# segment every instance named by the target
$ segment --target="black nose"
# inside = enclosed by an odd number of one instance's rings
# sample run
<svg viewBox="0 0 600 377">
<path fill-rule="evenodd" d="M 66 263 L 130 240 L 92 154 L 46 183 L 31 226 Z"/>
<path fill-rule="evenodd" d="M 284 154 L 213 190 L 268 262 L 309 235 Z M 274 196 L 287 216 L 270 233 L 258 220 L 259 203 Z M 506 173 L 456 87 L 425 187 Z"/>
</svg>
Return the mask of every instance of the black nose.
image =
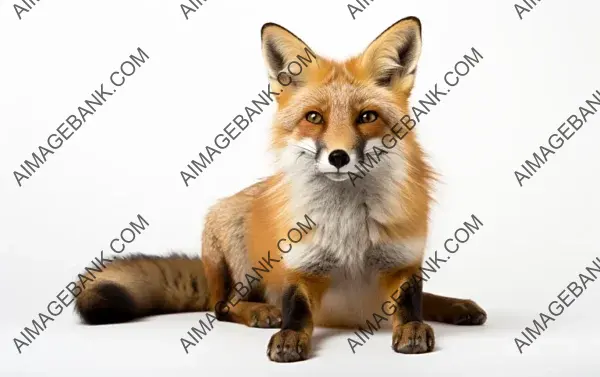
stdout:
<svg viewBox="0 0 600 377">
<path fill-rule="evenodd" d="M 340 168 L 344 166 L 350 162 L 350 158 L 348 154 L 343 150 L 333 150 L 329 155 L 328 159 L 331 165 L 332 165 L 339 169 Z"/>
</svg>

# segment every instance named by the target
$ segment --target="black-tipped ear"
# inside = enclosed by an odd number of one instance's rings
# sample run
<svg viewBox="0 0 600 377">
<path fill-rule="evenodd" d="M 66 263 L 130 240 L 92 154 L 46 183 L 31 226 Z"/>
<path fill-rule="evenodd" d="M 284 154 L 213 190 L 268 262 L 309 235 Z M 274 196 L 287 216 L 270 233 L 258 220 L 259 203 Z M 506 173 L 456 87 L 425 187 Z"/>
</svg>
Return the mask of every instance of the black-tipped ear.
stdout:
<svg viewBox="0 0 600 377">
<path fill-rule="evenodd" d="M 272 23 L 266 23 L 261 29 L 261 37 L 264 59 L 269 71 L 279 72 L 283 70 L 284 68 L 285 59 L 283 53 L 279 50 L 274 37 L 277 29 L 281 29 L 290 34 L 291 33 L 279 25 Z"/>
<path fill-rule="evenodd" d="M 395 23 L 378 36 L 367 48 L 363 53 L 361 57 L 361 64 L 370 74 L 372 79 L 379 85 L 384 86 L 392 86 L 400 84 L 402 90 L 410 91 L 413 85 L 418 61 L 420 56 L 422 43 L 421 36 L 421 24 L 418 18 L 414 17 L 407 17 Z"/>
<path fill-rule="evenodd" d="M 283 70 L 285 66 L 285 60 L 283 54 L 277 48 L 276 44 L 271 40 L 265 42 L 264 48 L 265 50 L 264 52 L 267 65 L 270 69 L 275 72 L 279 72 Z"/>
<path fill-rule="evenodd" d="M 298 86 L 305 80 L 308 63 L 315 63 L 317 57 L 307 46 L 303 41 L 291 32 L 279 25 L 272 23 L 266 23 L 261 30 L 261 36 L 263 56 L 268 72 L 272 87 L 278 90 L 289 85 Z M 302 63 L 301 69 L 297 63 Z"/>
</svg>

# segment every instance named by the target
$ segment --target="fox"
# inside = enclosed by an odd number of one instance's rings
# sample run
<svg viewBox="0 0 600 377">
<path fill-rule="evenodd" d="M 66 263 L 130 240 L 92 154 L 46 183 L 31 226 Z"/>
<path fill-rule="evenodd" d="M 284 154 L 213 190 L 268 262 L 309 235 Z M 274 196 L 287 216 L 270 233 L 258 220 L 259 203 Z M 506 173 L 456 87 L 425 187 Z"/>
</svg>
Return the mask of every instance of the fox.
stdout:
<svg viewBox="0 0 600 377">
<path fill-rule="evenodd" d="M 405 17 L 387 28 L 359 54 L 343 61 L 337 61 L 316 53 L 292 32 L 275 23 L 265 23 L 261 30 L 261 47 L 270 86 L 277 105 L 271 128 L 270 150 L 274 151 L 276 172 L 233 195 L 219 200 L 207 212 L 202 233 L 201 255 L 150 256 L 141 254 L 115 259 L 76 297 L 76 310 L 85 325 L 122 323 L 150 315 L 202 311 L 214 312 L 216 320 L 237 323 L 252 327 L 280 329 L 269 339 L 266 352 L 272 362 L 294 362 L 309 359 L 313 346 L 312 336 L 315 327 L 356 328 L 364 324 L 386 301 L 394 306 L 391 315 L 392 350 L 403 355 L 433 352 L 435 345 L 434 329 L 425 321 L 462 325 L 484 325 L 488 314 L 473 300 L 448 297 L 423 292 L 422 266 L 428 234 L 429 212 L 433 202 L 433 189 L 437 177 L 413 131 L 400 136 L 391 131 L 408 112 L 410 94 L 413 88 L 422 46 L 422 24 L 417 17 Z M 288 74 L 282 84 L 281 74 L 299 55 L 311 52 L 316 60 L 297 73 Z M 359 166 L 374 152 L 383 157 L 362 179 L 352 179 L 352 174 L 364 173 Z M 308 222 L 305 232 L 293 242 L 290 232 L 299 219 Z M 258 265 L 266 268 L 265 262 L 270 268 L 260 278 L 248 279 Z M 385 134 L 398 136 L 385 140 Z"/>
</svg>

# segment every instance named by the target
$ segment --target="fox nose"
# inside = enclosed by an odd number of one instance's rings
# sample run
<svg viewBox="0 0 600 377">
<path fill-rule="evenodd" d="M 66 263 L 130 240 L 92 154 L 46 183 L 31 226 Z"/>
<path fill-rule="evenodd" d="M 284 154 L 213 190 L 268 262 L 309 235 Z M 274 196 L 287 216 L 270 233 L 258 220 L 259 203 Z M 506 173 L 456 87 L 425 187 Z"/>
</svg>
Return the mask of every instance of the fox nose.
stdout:
<svg viewBox="0 0 600 377">
<path fill-rule="evenodd" d="M 337 150 L 333 151 L 329 154 L 328 159 L 331 165 L 332 165 L 339 169 L 340 168 L 344 166 L 350 162 L 350 158 L 348 154 L 343 150 Z"/>
</svg>

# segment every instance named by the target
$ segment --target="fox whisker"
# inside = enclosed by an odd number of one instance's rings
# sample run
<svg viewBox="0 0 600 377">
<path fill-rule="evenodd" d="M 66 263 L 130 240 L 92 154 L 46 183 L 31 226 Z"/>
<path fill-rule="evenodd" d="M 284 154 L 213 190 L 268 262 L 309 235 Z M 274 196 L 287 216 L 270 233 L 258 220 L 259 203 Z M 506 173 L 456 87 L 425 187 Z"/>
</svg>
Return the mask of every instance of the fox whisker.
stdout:
<svg viewBox="0 0 600 377">
<path fill-rule="evenodd" d="M 293 144 L 292 146 L 296 147 L 312 155 L 315 155 L 316 153 L 316 151 L 302 146 L 297 144 Z"/>
<path fill-rule="evenodd" d="M 401 154 L 395 151 L 391 150 L 387 150 L 386 153 L 380 155 L 386 156 L 388 154 L 392 154 L 400 157 L 404 157 Z M 373 154 L 377 155 L 377 154 L 374 149 L 369 149 L 371 150 L 365 150 L 364 152 L 365 154 L 369 153 L 373 153 Z"/>
</svg>

